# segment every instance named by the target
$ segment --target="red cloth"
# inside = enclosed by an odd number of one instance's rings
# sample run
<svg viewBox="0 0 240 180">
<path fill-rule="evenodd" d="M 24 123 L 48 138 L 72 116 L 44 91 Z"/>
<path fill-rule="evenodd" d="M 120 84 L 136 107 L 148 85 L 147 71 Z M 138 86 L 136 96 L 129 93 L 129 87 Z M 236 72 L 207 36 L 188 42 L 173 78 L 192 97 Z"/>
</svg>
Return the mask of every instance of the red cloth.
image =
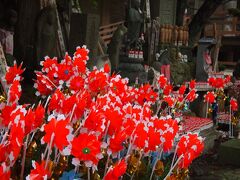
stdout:
<svg viewBox="0 0 240 180">
<path fill-rule="evenodd" d="M 205 62 L 209 65 L 213 64 L 212 63 L 211 57 L 208 52 L 205 52 L 204 55 Z"/>
<path fill-rule="evenodd" d="M 169 82 L 170 82 L 170 65 L 162 65 L 161 68 L 161 74 L 162 74 L 166 77 Z"/>
</svg>

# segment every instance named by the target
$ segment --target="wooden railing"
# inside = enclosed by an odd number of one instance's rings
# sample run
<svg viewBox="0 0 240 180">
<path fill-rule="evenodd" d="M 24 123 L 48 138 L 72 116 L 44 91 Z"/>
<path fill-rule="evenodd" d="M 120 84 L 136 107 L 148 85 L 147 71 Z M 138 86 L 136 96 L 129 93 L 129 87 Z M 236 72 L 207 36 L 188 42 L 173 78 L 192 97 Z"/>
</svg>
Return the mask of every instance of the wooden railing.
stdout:
<svg viewBox="0 0 240 180">
<path fill-rule="evenodd" d="M 238 18 L 234 17 L 226 17 L 224 18 L 211 18 L 208 24 L 205 28 L 205 36 L 214 36 L 214 33 L 217 33 L 217 36 L 240 36 L 240 21 Z M 229 30 L 226 30 L 226 28 L 229 28 Z"/>
<path fill-rule="evenodd" d="M 99 29 L 99 34 L 102 39 L 105 43 L 107 46 L 110 42 L 114 32 L 117 30 L 118 26 L 122 25 L 124 22 L 125 21 L 120 21 L 122 22 L 119 22 L 103 26 L 102 25 Z"/>
</svg>

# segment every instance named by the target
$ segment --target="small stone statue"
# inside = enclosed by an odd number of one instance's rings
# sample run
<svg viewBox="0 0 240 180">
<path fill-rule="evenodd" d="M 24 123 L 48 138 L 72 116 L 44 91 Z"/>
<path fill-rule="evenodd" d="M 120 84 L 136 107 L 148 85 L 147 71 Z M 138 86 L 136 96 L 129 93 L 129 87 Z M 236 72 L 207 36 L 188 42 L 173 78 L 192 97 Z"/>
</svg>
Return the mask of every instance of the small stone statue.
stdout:
<svg viewBox="0 0 240 180">
<path fill-rule="evenodd" d="M 38 18 L 37 27 L 37 55 L 38 61 L 42 61 L 45 56 L 49 56 L 51 57 L 56 56 L 57 52 L 57 28 L 56 15 L 56 11 L 53 6 L 49 6 L 42 9 Z"/>
<path fill-rule="evenodd" d="M 111 63 L 111 67 L 112 71 L 118 70 L 119 64 L 119 57 L 123 40 L 126 33 L 127 33 L 127 29 L 124 25 L 120 25 L 116 31 L 114 33 L 110 43 L 108 47 L 108 52 Z"/>
<path fill-rule="evenodd" d="M 140 0 L 132 0 L 130 6 L 128 13 L 127 22 L 128 33 L 127 35 L 128 45 L 128 49 L 139 49 L 139 43 L 138 43 L 141 32 L 141 30 L 143 22 L 143 13 L 140 8 Z"/>
</svg>

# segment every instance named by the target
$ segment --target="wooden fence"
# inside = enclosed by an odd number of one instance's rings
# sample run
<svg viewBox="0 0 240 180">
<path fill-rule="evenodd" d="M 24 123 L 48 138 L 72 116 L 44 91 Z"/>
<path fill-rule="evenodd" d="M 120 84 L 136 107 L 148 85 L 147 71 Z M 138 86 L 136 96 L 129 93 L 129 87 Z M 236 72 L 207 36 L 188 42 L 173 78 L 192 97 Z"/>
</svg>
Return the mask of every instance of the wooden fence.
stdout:
<svg viewBox="0 0 240 180">
<path fill-rule="evenodd" d="M 114 32 L 117 30 L 118 26 L 122 25 L 124 22 L 125 21 L 121 21 L 119 22 L 103 26 L 102 25 L 99 29 L 99 34 L 102 39 L 105 43 L 107 46 L 110 42 Z"/>
</svg>

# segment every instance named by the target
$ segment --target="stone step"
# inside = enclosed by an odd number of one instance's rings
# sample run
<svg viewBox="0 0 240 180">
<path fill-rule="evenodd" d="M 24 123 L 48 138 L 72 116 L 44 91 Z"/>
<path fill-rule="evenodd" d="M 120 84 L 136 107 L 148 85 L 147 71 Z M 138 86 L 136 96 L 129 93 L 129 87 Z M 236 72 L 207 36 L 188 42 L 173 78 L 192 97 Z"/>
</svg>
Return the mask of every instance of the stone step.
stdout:
<svg viewBox="0 0 240 180">
<path fill-rule="evenodd" d="M 204 143 L 204 152 L 202 153 L 206 153 L 214 147 L 215 141 L 215 140 L 219 138 L 220 134 L 219 132 L 214 129 L 214 128 L 215 127 L 204 130 L 200 132 L 200 135 L 205 138 Z"/>
<path fill-rule="evenodd" d="M 228 141 L 221 144 L 219 150 L 219 161 L 223 164 L 227 164 L 236 166 L 240 167 L 240 140 L 238 139 L 232 139 Z"/>
</svg>

